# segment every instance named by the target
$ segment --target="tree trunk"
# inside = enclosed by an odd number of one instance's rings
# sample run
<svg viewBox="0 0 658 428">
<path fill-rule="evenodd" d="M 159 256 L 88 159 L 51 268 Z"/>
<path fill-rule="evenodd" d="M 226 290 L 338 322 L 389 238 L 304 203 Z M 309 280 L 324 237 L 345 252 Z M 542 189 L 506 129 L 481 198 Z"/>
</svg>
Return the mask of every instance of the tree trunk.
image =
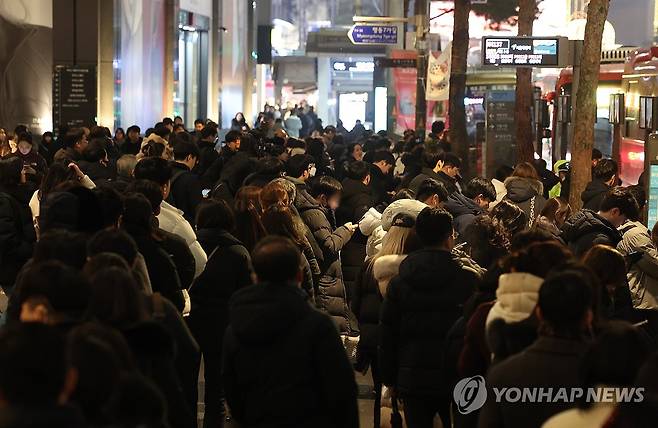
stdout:
<svg viewBox="0 0 658 428">
<path fill-rule="evenodd" d="M 453 152 L 462 159 L 461 175 L 465 178 L 470 178 L 469 163 L 469 144 L 466 126 L 466 116 L 464 104 L 466 85 L 467 58 L 469 43 L 469 22 L 470 0 L 454 0 L 454 18 L 451 69 L 449 96 L 449 115 L 450 123 L 449 136 Z"/>
<path fill-rule="evenodd" d="M 515 125 L 516 129 L 517 162 L 533 162 L 534 158 L 533 129 L 531 115 L 527 112 L 531 111 L 533 98 L 532 83 L 532 67 L 525 68 L 517 68 L 516 73 Z M 519 0 L 518 33 L 519 36 L 532 36 L 532 31 L 536 13 L 537 4 L 536 0 Z"/>
<path fill-rule="evenodd" d="M 591 179 L 591 155 L 594 139 L 594 128 L 596 117 L 596 93 L 598 86 L 603 31 L 609 8 L 609 0 L 591 0 L 588 7 L 586 28 L 584 38 L 584 46 L 581 57 L 581 63 L 580 80 L 576 96 L 574 127 L 574 132 L 571 151 L 571 178 L 570 201 L 573 210 L 582 208 L 581 193 Z"/>
</svg>

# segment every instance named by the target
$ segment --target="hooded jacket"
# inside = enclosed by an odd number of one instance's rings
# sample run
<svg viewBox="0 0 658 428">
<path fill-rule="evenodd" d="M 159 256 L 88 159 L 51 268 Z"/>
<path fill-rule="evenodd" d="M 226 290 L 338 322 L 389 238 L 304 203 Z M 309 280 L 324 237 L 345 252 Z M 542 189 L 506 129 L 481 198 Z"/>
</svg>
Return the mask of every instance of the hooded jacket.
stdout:
<svg viewBox="0 0 658 428">
<path fill-rule="evenodd" d="M 202 177 L 205 173 L 213 164 L 219 157 L 219 154 L 215 148 L 215 142 L 213 141 L 200 140 L 196 143 L 199 149 L 199 161 L 193 171 L 197 176 Z"/>
<path fill-rule="evenodd" d="M 226 332 L 224 342 L 223 375 L 226 397 L 233 416 L 242 427 L 290 427 L 347 428 L 358 427 L 357 390 L 353 372 L 333 323 L 328 317 L 313 309 L 306 300 L 305 294 L 293 284 L 260 284 L 237 291 L 230 302 L 230 325 Z"/>
<path fill-rule="evenodd" d="M 640 259 L 631 264 L 627 276 L 633 307 L 639 309 L 658 309 L 658 252 L 652 241 L 650 232 L 642 223 L 630 221 L 619 227 L 619 230 L 622 235 L 622 239 L 617 246 L 617 249 L 622 255 L 627 256 L 634 253 L 642 253 Z"/>
<path fill-rule="evenodd" d="M 486 324 L 488 329 L 488 327 L 494 319 L 501 319 L 508 323 L 521 321 L 529 317 L 533 312 L 537 303 L 539 290 L 544 280 L 530 273 L 517 272 L 519 273 L 502 274 L 499 279 L 499 286 L 496 292 L 497 301 L 491 309 L 487 317 Z"/>
<path fill-rule="evenodd" d="M 473 274 L 460 268 L 449 252 L 440 250 L 424 249 L 411 254 L 401 263 L 398 276 L 390 281 L 382 309 L 380 325 L 382 339 L 380 349 L 382 380 L 385 385 L 395 385 L 402 395 L 424 396 L 449 393 L 443 363 L 447 333 L 458 318 L 462 315 L 464 303 L 472 293 L 475 285 L 475 278 Z"/>
<path fill-rule="evenodd" d="M 486 212 L 476 202 L 469 198 L 458 192 L 451 194 L 446 202 L 445 207 L 449 213 L 453 216 L 453 224 L 455 229 L 462 238 L 468 226 L 471 225 L 477 216 Z"/>
<path fill-rule="evenodd" d="M 342 183 L 342 191 L 340 207 L 336 211 L 336 220 L 338 224 L 344 224 L 348 222 L 357 223 L 361 220 L 368 210 L 374 205 L 371 190 L 367 185 L 360 181 L 354 179 L 346 178 Z"/>
<path fill-rule="evenodd" d="M 340 206 L 336 211 L 336 220 L 337 224 L 344 224 L 350 222 L 357 224 L 364 216 L 373 204 L 373 200 L 370 188 L 361 181 L 348 178 L 342 181 L 343 189 Z M 343 277 L 349 300 L 354 296 L 357 278 L 366 258 L 366 248 L 367 238 L 358 231 L 351 238 L 342 250 L 341 258 Z"/>
<path fill-rule="evenodd" d="M 420 186 L 426 179 L 430 178 L 438 181 L 444 185 L 449 195 L 459 190 L 457 186 L 457 181 L 453 178 L 441 171 L 437 173 L 432 169 L 428 168 L 423 168 L 420 174 L 417 175 L 411 182 L 408 187 L 416 194 L 418 191 Z"/>
<path fill-rule="evenodd" d="M 616 247 L 621 239 L 621 235 L 611 223 L 593 211 L 587 210 L 581 210 L 570 217 L 565 223 L 562 228 L 561 237 L 575 255 L 579 257 L 595 245 L 600 244 Z"/>
<path fill-rule="evenodd" d="M 374 276 L 377 281 L 380 294 L 384 297 L 386 296 L 388 286 L 391 280 L 399 274 L 399 269 L 401 264 L 408 255 L 387 255 L 376 258 L 373 267 L 373 272 Z"/>
<path fill-rule="evenodd" d="M 546 204 L 546 200 L 543 195 L 543 186 L 541 182 L 533 179 L 512 176 L 507 178 L 505 181 L 507 192 L 505 199 L 516 205 L 523 210 L 527 217 L 529 222 L 529 227 L 533 225 L 535 220 L 540 214 Z"/>
<path fill-rule="evenodd" d="M 160 208 L 160 212 L 157 217 L 160 228 L 166 231 L 177 235 L 183 239 L 187 244 L 195 259 L 195 277 L 198 277 L 204 269 L 207 259 L 207 255 L 199 243 L 196 235 L 190 224 L 183 216 L 183 212 L 165 201 L 162 201 Z"/>
<path fill-rule="evenodd" d="M 319 308 L 333 317 L 341 333 L 357 332 L 358 327 L 350 323 L 351 315 L 347 303 L 347 298 L 341 265 L 340 252 L 351 238 L 352 232 L 344 226 L 336 228 L 334 216 L 332 212 L 311 201 L 311 197 L 305 192 L 300 194 L 298 187 L 298 199 L 300 204 L 298 208 L 301 218 L 310 230 L 322 253 L 321 262 L 318 258 L 321 274 L 316 292 L 316 303 Z"/>
<path fill-rule="evenodd" d="M 197 175 L 193 174 L 187 166 L 179 162 L 174 162 L 171 164 L 174 172 L 171 180 L 169 197 L 167 198 L 167 202 L 181 210 L 185 219 L 191 224 L 195 224 L 196 211 L 198 206 L 202 200 L 202 187 L 199 179 Z"/>
<path fill-rule="evenodd" d="M 602 202 L 607 192 L 609 191 L 610 187 L 601 180 L 593 180 L 587 185 L 585 190 L 581 193 L 581 199 L 583 202 L 583 208 L 591 210 L 597 212 L 600 208 Z"/>
</svg>

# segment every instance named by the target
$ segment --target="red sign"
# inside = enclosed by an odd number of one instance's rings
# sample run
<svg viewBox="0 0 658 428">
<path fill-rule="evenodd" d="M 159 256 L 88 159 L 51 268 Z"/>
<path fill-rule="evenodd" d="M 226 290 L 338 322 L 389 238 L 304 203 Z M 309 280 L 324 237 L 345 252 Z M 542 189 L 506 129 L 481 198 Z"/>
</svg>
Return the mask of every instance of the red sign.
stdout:
<svg viewBox="0 0 658 428">
<path fill-rule="evenodd" d="M 393 68 L 393 75 L 396 98 L 396 111 L 397 115 L 395 132 L 400 135 L 407 129 L 416 129 L 415 118 L 417 72 L 416 68 Z M 416 51 L 400 50 L 394 50 L 392 53 L 392 60 L 416 60 L 417 56 Z M 431 113 L 435 102 L 427 102 L 428 119 L 426 125 L 426 129 L 431 129 L 432 118 Z"/>
</svg>

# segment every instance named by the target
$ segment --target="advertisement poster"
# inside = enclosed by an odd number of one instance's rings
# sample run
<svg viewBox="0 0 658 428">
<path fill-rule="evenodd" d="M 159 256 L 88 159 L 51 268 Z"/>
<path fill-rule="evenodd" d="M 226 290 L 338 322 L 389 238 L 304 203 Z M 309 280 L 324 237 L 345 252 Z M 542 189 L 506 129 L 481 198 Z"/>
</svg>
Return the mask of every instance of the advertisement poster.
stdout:
<svg viewBox="0 0 658 428">
<path fill-rule="evenodd" d="M 393 75 L 396 98 L 396 123 L 395 132 L 400 135 L 407 129 L 416 129 L 415 116 L 417 73 L 416 68 L 398 67 L 393 67 Z M 416 59 L 416 52 L 405 50 L 393 50 L 391 59 Z M 428 121 L 427 119 L 426 129 L 431 129 L 432 113 L 435 102 L 431 101 L 427 103 Z"/>
<path fill-rule="evenodd" d="M 407 129 L 415 129 L 416 80 L 417 73 L 415 68 L 409 68 L 395 67 L 393 71 L 396 99 L 396 109 L 397 113 L 395 133 L 401 134 Z M 416 51 L 394 50 L 392 53 L 392 59 L 416 59 Z"/>
<path fill-rule="evenodd" d="M 451 44 L 450 42 L 437 58 L 433 52 L 428 57 L 428 70 L 427 74 L 426 101 L 445 101 L 449 99 L 450 68 L 451 68 Z"/>
</svg>

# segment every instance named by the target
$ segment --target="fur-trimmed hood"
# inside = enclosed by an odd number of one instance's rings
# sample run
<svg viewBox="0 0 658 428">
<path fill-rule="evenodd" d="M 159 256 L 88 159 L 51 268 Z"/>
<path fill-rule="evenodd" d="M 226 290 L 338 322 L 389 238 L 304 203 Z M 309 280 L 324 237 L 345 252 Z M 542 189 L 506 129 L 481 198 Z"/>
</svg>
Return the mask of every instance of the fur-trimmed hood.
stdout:
<svg viewBox="0 0 658 428">
<path fill-rule="evenodd" d="M 400 213 L 407 213 L 415 219 L 417 216 L 427 205 L 420 201 L 409 199 L 401 199 L 391 203 L 383 212 L 381 220 L 382 226 L 385 231 L 389 230 L 396 215 Z"/>
<path fill-rule="evenodd" d="M 532 274 L 528 273 L 511 273 L 501 275 L 499 279 L 499 285 L 496 292 L 497 300 L 489 313 L 486 322 L 487 328 L 494 319 L 501 318 L 508 323 L 522 321 L 530 316 L 536 305 L 538 299 L 538 295 L 543 279 Z"/>
<path fill-rule="evenodd" d="M 382 296 L 386 296 L 386 290 L 391 279 L 398 275 L 400 265 L 407 256 L 405 255 L 385 255 L 387 256 L 382 256 L 376 259 L 373 265 L 373 274 L 379 285 L 379 289 Z"/>
<path fill-rule="evenodd" d="M 534 197 L 543 195 L 543 185 L 540 181 L 528 178 L 516 177 L 512 176 L 507 178 L 504 183 L 507 190 L 507 197 L 513 202 L 518 203 L 526 201 Z"/>
</svg>

